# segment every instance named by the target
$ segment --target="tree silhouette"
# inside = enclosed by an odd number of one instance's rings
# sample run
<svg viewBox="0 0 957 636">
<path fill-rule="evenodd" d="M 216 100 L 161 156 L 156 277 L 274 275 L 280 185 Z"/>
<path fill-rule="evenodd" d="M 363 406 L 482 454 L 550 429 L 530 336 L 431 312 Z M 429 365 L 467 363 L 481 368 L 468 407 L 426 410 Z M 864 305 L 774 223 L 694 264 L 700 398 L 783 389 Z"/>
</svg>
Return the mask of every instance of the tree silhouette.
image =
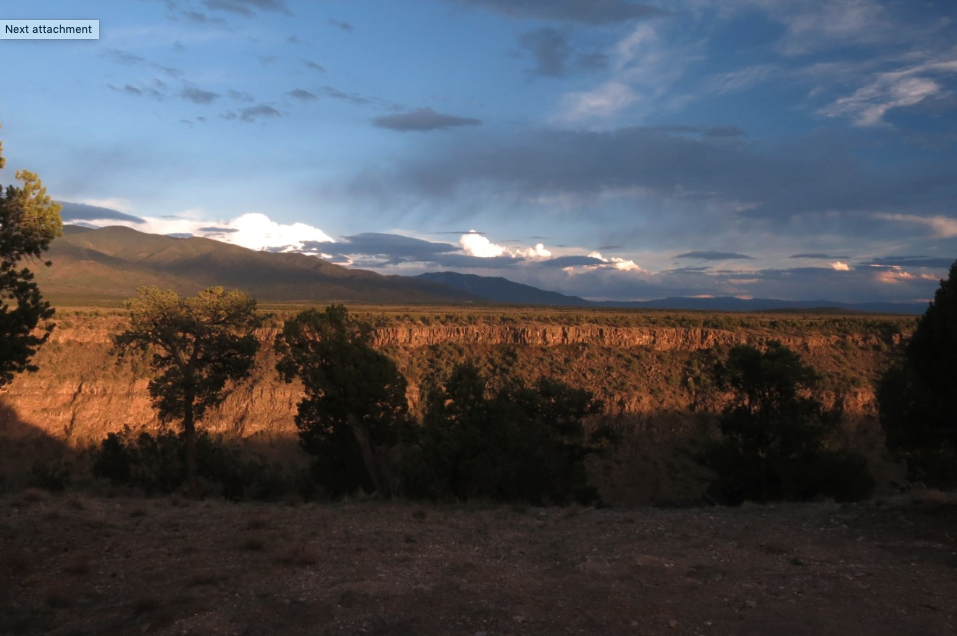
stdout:
<svg viewBox="0 0 957 636">
<path fill-rule="evenodd" d="M 604 451 L 619 441 L 609 428 L 601 425 L 589 434 L 582 421 L 602 412 L 602 404 L 589 392 L 543 377 L 531 386 L 512 378 L 496 391 L 490 391 L 488 379 L 471 363 L 455 366 L 444 385 L 431 390 L 419 438 L 419 452 L 413 456 L 406 469 L 409 494 L 420 497 L 466 499 L 478 497 L 537 504 L 576 501 L 587 503 L 597 500 L 598 494 L 588 483 L 584 461 L 589 454 Z"/>
<path fill-rule="evenodd" d="M 115 350 L 121 354 L 131 350 L 152 352 L 151 367 L 158 375 L 149 381 L 150 396 L 162 422 L 181 421 L 185 438 L 187 477 L 192 494 L 198 494 L 196 449 L 196 422 L 202 419 L 207 409 L 222 402 L 228 394 L 227 383 L 240 381 L 249 375 L 259 344 L 253 332 L 263 321 L 255 314 L 256 302 L 241 291 L 225 291 L 222 287 L 207 288 L 194 297 L 180 298 L 174 291 L 162 291 L 155 287 L 145 287 L 138 290 L 138 295 L 125 303 L 131 314 L 131 327 L 114 338 Z"/>
<path fill-rule="evenodd" d="M 716 367 L 716 379 L 718 386 L 733 393 L 731 401 L 723 411 L 719 424 L 722 437 L 708 446 L 699 459 L 717 474 L 711 486 L 711 493 L 723 503 L 737 504 L 748 498 L 764 502 L 774 499 L 807 499 L 821 494 L 841 499 L 856 499 L 869 495 L 874 485 L 866 470 L 863 459 L 835 446 L 832 438 L 838 422 L 837 413 L 825 412 L 821 403 L 810 395 L 820 378 L 813 368 L 803 364 L 797 354 L 780 343 L 772 340 L 764 352 L 752 346 L 740 345 L 731 349 L 726 362 Z"/>
<path fill-rule="evenodd" d="M 938 487 L 951 487 L 957 484 L 957 261 L 951 267 L 947 279 L 941 281 L 933 301 L 920 319 L 914 332 L 906 346 L 903 359 L 884 374 L 878 387 L 878 395 L 881 423 L 886 435 L 888 449 L 905 460 L 911 478 Z"/>
<path fill-rule="evenodd" d="M 48 338 L 52 325 L 42 333 L 36 333 L 39 323 L 53 316 L 54 310 L 48 302 L 44 301 L 30 269 L 21 266 L 22 261 L 39 259 L 52 240 L 61 233 L 60 204 L 53 203 L 36 174 L 24 170 L 16 172 L 16 178 L 21 185 L 0 186 L 0 387 L 10 382 L 17 372 L 37 370 L 29 361 L 37 350 Z M 0 170 L 5 166 L 0 143 Z"/>
<path fill-rule="evenodd" d="M 314 465 L 317 478 L 330 494 L 339 495 L 361 488 L 374 491 L 385 498 L 396 494 L 397 479 L 390 465 L 389 452 L 398 443 L 409 422 L 405 379 L 390 359 L 370 345 L 371 326 L 352 317 L 343 305 L 331 305 L 322 312 L 312 309 L 304 311 L 285 323 L 283 331 L 276 339 L 276 349 L 280 357 L 277 368 L 287 382 L 298 376 L 304 384 L 307 396 L 299 403 L 296 419 L 302 447 L 318 459 Z"/>
</svg>

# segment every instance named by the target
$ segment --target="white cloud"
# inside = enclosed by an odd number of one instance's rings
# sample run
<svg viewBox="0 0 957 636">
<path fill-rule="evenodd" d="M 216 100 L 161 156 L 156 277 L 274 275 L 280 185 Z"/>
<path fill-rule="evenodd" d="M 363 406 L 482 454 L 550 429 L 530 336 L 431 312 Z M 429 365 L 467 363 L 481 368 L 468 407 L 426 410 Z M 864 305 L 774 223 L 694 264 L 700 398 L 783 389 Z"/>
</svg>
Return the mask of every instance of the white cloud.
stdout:
<svg viewBox="0 0 957 636">
<path fill-rule="evenodd" d="M 850 271 L 849 264 L 838 261 L 829 264 L 835 271 Z"/>
<path fill-rule="evenodd" d="M 480 234 L 471 231 L 460 236 L 459 243 L 466 255 L 483 258 L 489 258 L 501 256 L 506 253 L 506 247 L 494 244 L 487 238 Z"/>
<path fill-rule="evenodd" d="M 122 225 L 145 232 L 164 235 L 171 234 L 189 234 L 194 236 L 211 238 L 255 250 L 268 249 L 281 249 L 285 251 L 305 251 L 305 241 L 326 242 L 335 242 L 332 238 L 320 229 L 304 223 L 283 224 L 272 221 L 266 214 L 256 213 L 248 213 L 227 221 L 209 221 L 201 218 L 202 212 L 193 210 L 187 210 L 174 217 L 143 217 L 143 223 L 137 223 L 107 219 L 89 222 L 90 225 L 101 227 L 108 225 Z"/>
<path fill-rule="evenodd" d="M 607 266 L 596 265 L 590 266 L 586 266 L 586 268 L 596 268 L 611 267 L 620 271 L 633 272 L 642 272 L 646 271 L 632 260 L 628 260 L 616 257 L 606 258 L 600 253 L 596 251 L 588 254 L 588 256 L 602 261 L 608 264 Z"/>
<path fill-rule="evenodd" d="M 530 248 L 510 248 L 493 243 L 486 237 L 473 230 L 460 236 L 459 244 L 466 255 L 481 258 L 490 258 L 504 256 L 527 259 L 546 259 L 551 257 L 552 253 L 541 242 Z"/>
</svg>

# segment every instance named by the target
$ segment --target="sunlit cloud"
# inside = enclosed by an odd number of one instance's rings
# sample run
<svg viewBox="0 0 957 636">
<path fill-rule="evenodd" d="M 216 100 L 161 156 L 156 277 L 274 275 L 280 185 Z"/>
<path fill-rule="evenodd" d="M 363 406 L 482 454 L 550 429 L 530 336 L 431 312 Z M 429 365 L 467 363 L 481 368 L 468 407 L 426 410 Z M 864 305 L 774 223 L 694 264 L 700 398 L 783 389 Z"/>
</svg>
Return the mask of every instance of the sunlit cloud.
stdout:
<svg viewBox="0 0 957 636">
<path fill-rule="evenodd" d="M 840 261 L 836 261 L 829 264 L 836 271 L 850 271 L 850 268 L 848 264 Z"/>
<path fill-rule="evenodd" d="M 201 218 L 202 211 L 188 210 L 170 217 L 143 217 L 141 223 L 111 219 L 90 220 L 84 223 L 96 227 L 112 225 L 121 225 L 149 233 L 164 235 L 187 235 L 210 238 L 254 250 L 306 251 L 306 242 L 333 243 L 334 239 L 320 229 L 304 223 L 283 224 L 273 221 L 263 213 L 248 213 L 227 221 L 212 221 Z"/>
<path fill-rule="evenodd" d="M 548 259 L 552 254 L 541 242 L 530 248 L 511 248 L 493 243 L 485 236 L 472 230 L 460 237 L 459 244 L 466 255 L 481 258 L 492 258 L 506 256 L 515 258 L 534 259 Z"/>
</svg>

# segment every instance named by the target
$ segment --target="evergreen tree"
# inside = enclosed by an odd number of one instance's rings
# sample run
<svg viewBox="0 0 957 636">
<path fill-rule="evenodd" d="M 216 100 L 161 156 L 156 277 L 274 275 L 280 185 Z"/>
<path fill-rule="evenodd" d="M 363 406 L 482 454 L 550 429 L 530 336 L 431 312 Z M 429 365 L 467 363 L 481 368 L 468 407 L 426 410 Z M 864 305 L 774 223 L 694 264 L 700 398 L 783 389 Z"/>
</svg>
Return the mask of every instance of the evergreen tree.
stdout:
<svg viewBox="0 0 957 636">
<path fill-rule="evenodd" d="M 23 170 L 14 175 L 21 185 L 0 186 L 0 387 L 10 382 L 16 373 L 37 370 L 29 361 L 37 350 L 48 338 L 52 325 L 42 333 L 37 333 L 37 326 L 54 315 L 54 309 L 44 300 L 29 268 L 22 267 L 22 262 L 38 260 L 54 238 L 61 233 L 60 205 L 51 200 L 36 174 Z M 0 169 L 5 167 L 0 143 Z"/>
<path fill-rule="evenodd" d="M 430 392 L 420 435 L 419 452 L 412 457 L 406 470 L 409 494 L 420 497 L 461 499 L 487 498 L 536 504 L 577 502 L 589 503 L 598 499 L 597 492 L 589 485 L 584 461 L 589 454 L 603 451 L 617 444 L 617 438 L 609 428 L 601 425 L 589 434 L 584 428 L 584 419 L 601 413 L 602 405 L 591 393 L 547 378 L 541 378 L 531 386 L 516 380 L 509 381 L 496 391 L 490 391 L 488 381 L 474 365 L 466 363 L 455 367 L 444 385 Z"/>
<path fill-rule="evenodd" d="M 304 311 L 286 323 L 275 344 L 280 357 L 277 368 L 286 382 L 300 377 L 307 395 L 299 404 L 296 419 L 302 447 L 316 457 L 315 469 L 317 478 L 331 495 L 340 495 L 362 488 L 388 498 L 395 494 L 398 484 L 389 459 L 390 452 L 398 443 L 409 424 L 405 380 L 391 359 L 370 346 L 371 326 L 352 317 L 343 305 L 333 305 L 320 312 L 314 309 Z"/>
<path fill-rule="evenodd" d="M 933 301 L 920 319 L 914 332 L 906 346 L 903 360 L 886 372 L 877 388 L 881 423 L 887 437 L 888 448 L 906 461 L 911 478 L 933 486 L 949 488 L 957 485 L 957 261 L 950 268 L 948 279 L 941 281 Z"/>
<path fill-rule="evenodd" d="M 113 338 L 116 349 L 119 354 L 132 350 L 152 352 L 151 365 L 157 376 L 150 380 L 149 391 L 161 420 L 165 422 L 180 420 L 185 437 L 187 478 L 192 494 L 198 495 L 195 423 L 202 419 L 207 409 L 221 403 L 228 394 L 227 382 L 237 382 L 248 377 L 260 344 L 252 332 L 263 322 L 255 313 L 256 301 L 239 291 L 225 291 L 222 287 L 207 288 L 194 297 L 180 298 L 174 291 L 163 291 L 152 286 L 138 289 L 138 295 L 125 303 L 131 314 L 131 327 Z"/>
<path fill-rule="evenodd" d="M 709 445 L 699 459 L 716 474 L 710 492 L 723 503 L 737 504 L 748 498 L 764 502 L 774 499 L 801 500 L 824 494 L 844 501 L 868 497 L 874 486 L 862 458 L 836 446 L 833 437 L 838 421 L 837 413 L 824 411 L 822 404 L 810 394 L 818 385 L 819 377 L 813 368 L 803 364 L 797 354 L 780 343 L 772 340 L 764 353 L 753 346 L 739 345 L 731 350 L 725 363 L 716 367 L 716 381 L 718 386 L 732 393 L 732 400 L 723 412 L 720 421 L 721 438 Z"/>
</svg>

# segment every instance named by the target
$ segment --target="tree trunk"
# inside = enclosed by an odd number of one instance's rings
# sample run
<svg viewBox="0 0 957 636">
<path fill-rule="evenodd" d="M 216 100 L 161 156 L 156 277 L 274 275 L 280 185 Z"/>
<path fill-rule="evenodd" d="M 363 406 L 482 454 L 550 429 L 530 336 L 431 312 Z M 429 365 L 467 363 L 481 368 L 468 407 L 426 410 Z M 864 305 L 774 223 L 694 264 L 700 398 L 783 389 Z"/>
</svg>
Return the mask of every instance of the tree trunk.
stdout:
<svg viewBox="0 0 957 636">
<path fill-rule="evenodd" d="M 393 487 L 392 480 L 383 475 L 384 469 L 384 461 L 377 449 L 373 444 L 366 427 L 354 416 L 350 414 L 348 421 L 361 452 L 366 469 L 372 480 L 377 493 L 382 497 L 389 498 L 393 495 Z"/>
<path fill-rule="evenodd" d="M 194 405 L 194 396 L 189 393 L 185 396 L 183 425 L 186 450 L 187 483 L 190 496 L 195 498 L 199 496 L 197 460 L 196 455 L 196 436 L 193 407 Z"/>
</svg>

